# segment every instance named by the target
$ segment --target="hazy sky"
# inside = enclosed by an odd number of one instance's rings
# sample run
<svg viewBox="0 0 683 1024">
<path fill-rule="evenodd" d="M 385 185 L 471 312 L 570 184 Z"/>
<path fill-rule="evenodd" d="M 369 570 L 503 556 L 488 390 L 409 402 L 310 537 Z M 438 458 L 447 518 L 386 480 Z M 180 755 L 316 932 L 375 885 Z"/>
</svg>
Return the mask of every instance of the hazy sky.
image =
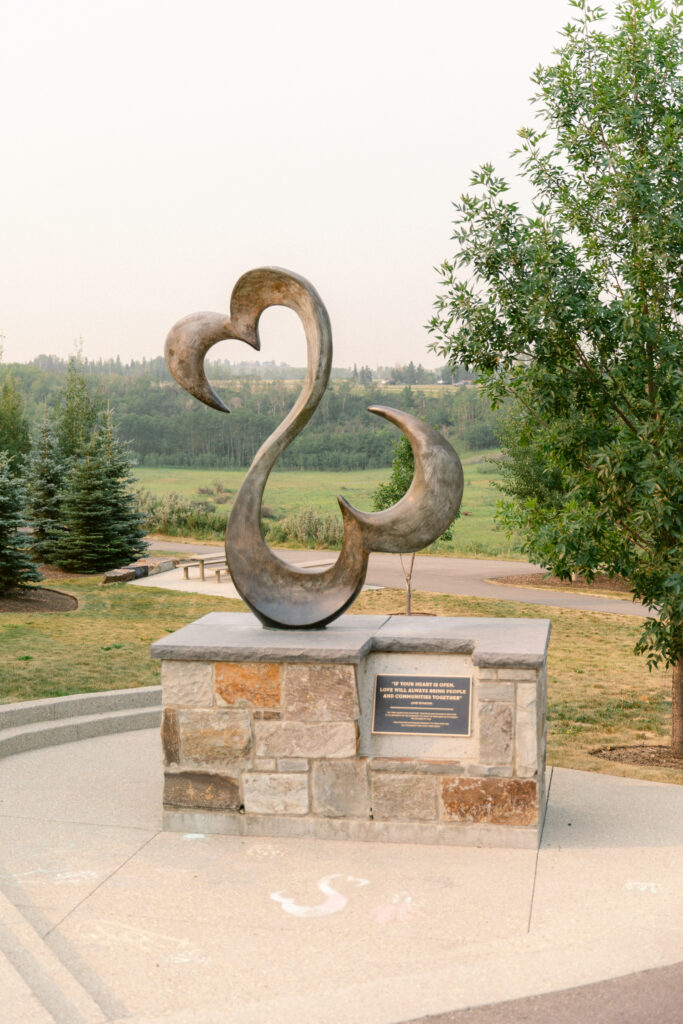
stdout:
<svg viewBox="0 0 683 1024">
<path fill-rule="evenodd" d="M 42 352 L 68 357 L 80 336 L 86 357 L 151 358 L 162 353 L 166 332 L 179 317 L 200 309 L 226 310 L 234 281 L 249 268 L 272 263 L 299 272 L 315 284 L 331 314 L 337 366 L 436 360 L 427 350 L 426 323 L 439 282 L 434 267 L 451 252 L 451 202 L 466 188 L 471 169 L 489 159 L 505 171 L 518 128 L 531 120 L 529 75 L 540 61 L 547 62 L 571 13 L 566 0 L 491 0 L 474 4 L 460 0 L 262 0 L 252 3 L 229 0 L 134 0 L 4 0 L 0 12 L 0 101 L 2 201 L 0 216 L 0 321 L 5 361 L 25 361 Z M 294 314 L 283 310 L 264 313 L 262 358 L 302 364 L 305 348 Z M 233 360 L 253 358 L 253 350 L 232 340 L 214 348 L 212 355 Z"/>
</svg>

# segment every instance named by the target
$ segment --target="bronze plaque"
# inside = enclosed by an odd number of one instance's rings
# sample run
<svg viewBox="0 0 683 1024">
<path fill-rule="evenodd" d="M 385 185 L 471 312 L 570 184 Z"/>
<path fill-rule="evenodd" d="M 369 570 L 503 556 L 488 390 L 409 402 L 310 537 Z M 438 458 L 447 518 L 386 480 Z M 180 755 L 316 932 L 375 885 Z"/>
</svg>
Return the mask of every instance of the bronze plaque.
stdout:
<svg viewBox="0 0 683 1024">
<path fill-rule="evenodd" d="M 373 734 L 395 734 L 469 736 L 471 731 L 471 677 L 462 677 L 378 674 L 376 677 L 372 729 Z"/>
</svg>

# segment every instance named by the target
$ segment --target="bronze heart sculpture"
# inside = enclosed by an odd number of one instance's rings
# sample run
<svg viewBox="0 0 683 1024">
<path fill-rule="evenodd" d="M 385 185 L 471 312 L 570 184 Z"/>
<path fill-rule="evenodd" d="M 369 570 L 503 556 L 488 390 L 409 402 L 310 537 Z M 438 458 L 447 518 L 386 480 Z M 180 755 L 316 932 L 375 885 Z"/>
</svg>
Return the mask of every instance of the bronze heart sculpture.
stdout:
<svg viewBox="0 0 683 1024">
<path fill-rule="evenodd" d="M 258 450 L 233 505 L 226 532 L 226 558 L 233 583 L 247 605 L 265 626 L 290 629 L 322 628 L 350 607 L 364 584 L 370 551 L 408 553 L 429 545 L 443 533 L 458 512 L 463 490 L 463 471 L 458 455 L 441 435 L 411 414 L 376 405 L 368 409 L 397 425 L 409 439 L 414 455 L 415 473 L 407 493 L 392 508 L 376 513 L 362 513 L 339 496 L 344 532 L 342 548 L 335 565 L 323 570 L 296 569 L 278 557 L 267 545 L 261 530 L 261 503 L 267 480 L 276 460 L 305 426 L 322 398 L 329 379 L 332 357 L 331 327 L 325 306 L 314 287 L 300 275 L 278 268 L 262 268 L 247 272 L 237 281 L 231 297 L 229 318 L 217 313 L 195 313 L 179 321 L 168 334 L 165 352 L 168 368 L 181 386 L 207 405 L 224 412 L 230 412 L 211 387 L 204 371 L 204 358 L 211 347 L 221 340 L 238 339 L 259 350 L 258 323 L 262 311 L 277 304 L 294 309 L 303 323 L 307 344 L 307 373 L 302 392 L 289 414 Z"/>
</svg>

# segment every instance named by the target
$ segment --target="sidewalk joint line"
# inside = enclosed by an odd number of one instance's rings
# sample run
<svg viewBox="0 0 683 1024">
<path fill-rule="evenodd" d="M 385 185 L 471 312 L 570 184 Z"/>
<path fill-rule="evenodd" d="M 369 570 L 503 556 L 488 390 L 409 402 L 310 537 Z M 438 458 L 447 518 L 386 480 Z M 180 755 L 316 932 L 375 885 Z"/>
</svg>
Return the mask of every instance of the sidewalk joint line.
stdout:
<svg viewBox="0 0 683 1024">
<path fill-rule="evenodd" d="M 162 834 L 161 828 L 152 835 L 118 865 L 73 907 L 60 919 L 56 922 L 45 935 L 43 939 L 46 939 L 55 931 L 78 909 L 107 882 L 135 857 L 160 834 Z"/>
<path fill-rule="evenodd" d="M 531 928 L 537 877 L 539 860 L 548 807 L 550 801 L 550 797 L 554 772 L 553 766 L 550 766 L 550 777 L 548 785 L 548 791 L 545 803 L 539 839 L 535 857 L 532 887 L 529 909 L 529 913 L 527 927 L 527 934 L 530 934 Z"/>
</svg>

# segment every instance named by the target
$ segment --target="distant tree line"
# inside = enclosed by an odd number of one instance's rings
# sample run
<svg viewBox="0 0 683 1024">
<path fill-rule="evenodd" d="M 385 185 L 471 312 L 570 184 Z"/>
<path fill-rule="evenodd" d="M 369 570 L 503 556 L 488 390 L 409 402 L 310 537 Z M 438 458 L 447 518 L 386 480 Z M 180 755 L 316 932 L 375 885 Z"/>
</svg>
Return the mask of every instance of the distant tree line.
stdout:
<svg viewBox="0 0 683 1024">
<path fill-rule="evenodd" d="M 79 363 L 79 372 L 90 380 L 102 403 L 112 407 L 118 436 L 129 446 L 133 457 L 140 465 L 247 468 L 261 443 L 283 419 L 298 397 L 299 387 L 282 382 L 275 384 L 243 377 L 225 378 L 216 366 L 209 368 L 217 390 L 232 412 L 227 416 L 208 409 L 180 389 L 170 378 L 161 359 L 124 365 L 117 360 Z M 419 416 L 444 433 L 455 446 L 482 450 L 497 446 L 496 420 L 476 388 L 442 388 L 425 391 L 407 384 L 398 392 L 387 393 L 377 382 L 367 383 L 369 368 L 361 367 L 349 380 L 333 380 L 311 422 L 277 462 L 280 468 L 311 470 L 343 470 L 391 466 L 396 431 L 366 409 L 371 404 L 393 405 Z M 34 431 L 39 427 L 45 406 L 53 407 L 68 375 L 68 364 L 53 357 L 40 357 L 29 364 L 15 364 L 10 368 L 22 394 L 28 420 Z"/>
</svg>

